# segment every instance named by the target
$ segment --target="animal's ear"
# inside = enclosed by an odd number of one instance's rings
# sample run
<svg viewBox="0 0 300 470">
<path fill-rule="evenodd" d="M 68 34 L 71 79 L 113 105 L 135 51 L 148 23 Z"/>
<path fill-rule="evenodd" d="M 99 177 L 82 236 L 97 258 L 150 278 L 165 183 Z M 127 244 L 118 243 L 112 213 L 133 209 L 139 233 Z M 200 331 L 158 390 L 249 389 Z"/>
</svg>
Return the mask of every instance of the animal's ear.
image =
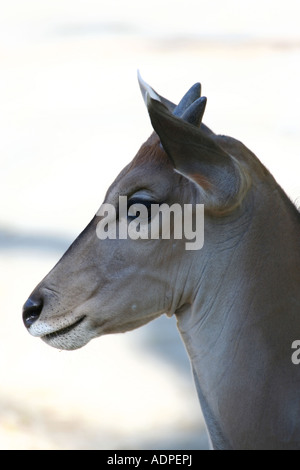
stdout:
<svg viewBox="0 0 300 470">
<path fill-rule="evenodd" d="M 241 189 L 241 177 L 240 170 L 235 160 L 216 143 L 213 133 L 209 134 L 179 117 L 175 116 L 161 102 L 147 94 L 147 106 L 151 121 L 154 129 L 160 138 L 162 146 L 172 161 L 177 172 L 187 177 L 201 187 L 205 191 L 207 203 L 215 212 L 224 213 L 235 204 Z M 191 106 L 196 108 L 192 111 L 199 114 L 199 106 L 201 118 L 203 113 L 202 110 L 203 105 L 197 99 Z"/>
<path fill-rule="evenodd" d="M 167 99 L 157 93 L 149 84 L 144 81 L 138 69 L 138 80 L 141 92 L 146 105 L 147 105 L 147 97 L 148 95 L 153 98 L 159 101 L 165 105 L 169 111 L 173 112 L 175 110 L 176 106 L 176 105 Z"/>
</svg>

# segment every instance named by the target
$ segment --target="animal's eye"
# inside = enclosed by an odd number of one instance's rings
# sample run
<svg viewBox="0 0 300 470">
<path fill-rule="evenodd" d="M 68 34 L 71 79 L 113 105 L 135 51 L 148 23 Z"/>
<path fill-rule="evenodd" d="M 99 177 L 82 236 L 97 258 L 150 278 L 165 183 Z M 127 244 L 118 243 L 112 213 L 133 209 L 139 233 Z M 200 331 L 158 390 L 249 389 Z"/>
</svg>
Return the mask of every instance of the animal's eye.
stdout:
<svg viewBox="0 0 300 470">
<path fill-rule="evenodd" d="M 148 221 L 151 220 L 151 208 L 154 203 L 155 205 L 155 202 L 151 200 L 147 199 L 144 199 L 136 197 L 132 197 L 128 202 L 127 209 L 127 215 L 128 219 L 133 220 L 138 217 L 142 220 Z"/>
</svg>

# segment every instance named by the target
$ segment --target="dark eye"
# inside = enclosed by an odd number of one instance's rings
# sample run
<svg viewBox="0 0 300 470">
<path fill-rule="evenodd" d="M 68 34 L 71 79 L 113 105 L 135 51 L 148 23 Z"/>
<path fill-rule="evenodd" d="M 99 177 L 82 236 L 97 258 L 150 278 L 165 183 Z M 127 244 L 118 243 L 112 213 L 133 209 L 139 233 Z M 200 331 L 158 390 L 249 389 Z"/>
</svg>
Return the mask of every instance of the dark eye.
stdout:
<svg viewBox="0 0 300 470">
<path fill-rule="evenodd" d="M 140 217 L 148 220 L 149 222 L 151 219 L 151 206 L 156 203 L 152 200 L 148 200 L 139 198 L 132 197 L 128 202 L 127 207 L 127 216 L 129 220 L 133 220 L 138 217 Z"/>
</svg>

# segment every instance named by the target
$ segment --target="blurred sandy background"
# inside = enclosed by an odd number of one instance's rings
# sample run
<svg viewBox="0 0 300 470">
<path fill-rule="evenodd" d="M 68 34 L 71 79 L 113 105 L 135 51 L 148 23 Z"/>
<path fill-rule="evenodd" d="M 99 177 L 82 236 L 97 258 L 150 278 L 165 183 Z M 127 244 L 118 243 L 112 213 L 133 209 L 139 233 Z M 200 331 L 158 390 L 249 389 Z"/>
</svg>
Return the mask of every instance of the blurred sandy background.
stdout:
<svg viewBox="0 0 300 470">
<path fill-rule="evenodd" d="M 133 156 L 152 130 L 137 84 L 136 69 L 140 69 L 145 79 L 160 93 L 176 102 L 194 82 L 201 81 L 208 103 L 205 119 L 207 125 L 217 132 L 234 136 L 251 148 L 272 171 L 293 200 L 299 198 L 300 138 L 299 134 L 300 110 L 300 0 L 185 0 L 153 0 L 149 2 L 130 0 L 0 0 L 0 136 L 1 179 L 0 190 L 0 449 L 195 449 L 207 447 L 204 426 L 191 375 L 189 363 L 173 320 L 163 318 L 136 332 L 97 339 L 81 350 L 69 353 L 55 350 L 27 334 L 21 320 L 21 307 L 34 287 L 56 262 L 98 209 L 110 182 Z"/>
</svg>

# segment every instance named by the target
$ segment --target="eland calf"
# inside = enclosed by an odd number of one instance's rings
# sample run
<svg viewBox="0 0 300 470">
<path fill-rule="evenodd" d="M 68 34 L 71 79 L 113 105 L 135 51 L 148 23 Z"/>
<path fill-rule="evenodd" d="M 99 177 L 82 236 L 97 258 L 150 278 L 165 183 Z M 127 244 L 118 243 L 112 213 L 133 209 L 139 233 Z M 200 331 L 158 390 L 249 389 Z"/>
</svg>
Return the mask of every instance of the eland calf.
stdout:
<svg viewBox="0 0 300 470">
<path fill-rule="evenodd" d="M 292 343 L 300 337 L 300 215 L 269 172 L 249 149 L 235 139 L 214 133 L 201 122 L 207 100 L 201 96 L 200 84 L 193 85 L 177 106 L 157 93 L 139 77 L 142 94 L 147 106 L 154 132 L 108 189 L 105 200 L 99 211 L 52 270 L 33 291 L 23 308 L 23 320 L 29 332 L 55 348 L 73 350 L 104 334 L 125 332 L 141 326 L 163 314 L 176 315 L 178 327 L 190 358 L 196 386 L 213 449 L 300 449 L 300 368 L 292 362 Z M 204 205 L 203 228 L 204 240 L 199 249 L 186 250 L 187 236 L 182 230 L 182 236 L 175 236 L 175 218 L 170 217 L 169 237 L 162 237 L 162 214 L 158 211 L 163 205 L 181 207 L 189 204 L 195 217 L 197 207 Z M 152 236 L 141 236 L 157 217 L 161 217 Z M 123 229 L 135 223 L 135 236 L 122 236 Z M 126 201 L 126 215 L 120 215 L 120 201 Z M 149 211 L 152 206 L 156 207 L 157 215 Z M 114 221 L 114 231 L 109 223 Z M 110 215 L 108 207 L 114 208 Z"/>
</svg>

